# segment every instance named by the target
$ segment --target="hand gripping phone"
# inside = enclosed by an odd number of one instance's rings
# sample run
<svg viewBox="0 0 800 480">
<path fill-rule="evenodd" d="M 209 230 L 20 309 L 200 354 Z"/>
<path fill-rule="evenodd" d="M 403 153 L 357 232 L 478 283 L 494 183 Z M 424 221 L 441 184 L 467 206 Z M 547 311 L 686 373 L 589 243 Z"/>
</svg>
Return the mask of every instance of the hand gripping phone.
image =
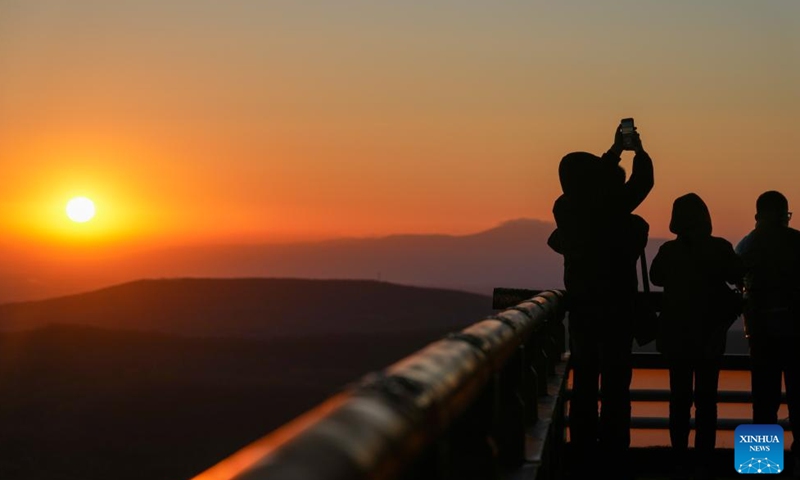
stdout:
<svg viewBox="0 0 800 480">
<path fill-rule="evenodd" d="M 620 121 L 620 132 L 622 136 L 622 141 L 624 150 L 635 150 L 635 133 L 634 118 L 625 118 Z"/>
</svg>

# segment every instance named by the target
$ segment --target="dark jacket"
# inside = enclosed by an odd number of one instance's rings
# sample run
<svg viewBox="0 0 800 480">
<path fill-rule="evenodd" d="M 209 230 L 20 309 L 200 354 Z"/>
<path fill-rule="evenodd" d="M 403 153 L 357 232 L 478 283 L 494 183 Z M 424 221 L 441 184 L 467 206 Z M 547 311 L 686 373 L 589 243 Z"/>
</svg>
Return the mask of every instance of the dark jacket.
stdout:
<svg viewBox="0 0 800 480">
<path fill-rule="evenodd" d="M 744 281 L 745 301 L 745 323 L 749 335 L 765 332 L 777 335 L 800 335 L 800 266 L 800 231 L 774 222 L 759 221 L 755 229 L 743 238 L 736 247 L 736 251 L 743 260 L 745 271 Z M 763 316 L 781 317 L 780 325 L 756 320 Z"/>
<path fill-rule="evenodd" d="M 678 237 L 663 244 L 653 260 L 650 272 L 650 280 L 655 285 L 664 287 L 663 298 L 656 344 L 660 352 L 673 358 L 708 358 L 724 354 L 727 330 L 737 317 L 735 310 L 736 296 L 731 294 L 731 289 L 727 284 L 740 284 L 743 272 L 742 262 L 735 253 L 731 243 L 722 238 L 712 236 L 712 225 L 709 212 L 703 200 L 695 194 L 691 193 L 674 200 L 670 229 Z"/>
<path fill-rule="evenodd" d="M 564 284 L 572 308 L 588 308 L 620 301 L 620 296 L 634 297 L 637 288 L 636 260 L 646 244 L 649 227 L 643 218 L 630 214 L 644 199 L 653 187 L 653 168 L 651 158 L 643 151 L 635 155 L 631 177 L 626 183 L 624 171 L 619 167 L 619 157 L 609 152 L 600 158 L 586 152 L 575 152 L 564 157 L 559 167 L 559 175 L 563 193 L 555 202 L 553 212 L 557 228 L 548 241 L 549 246 L 564 256 Z"/>
</svg>

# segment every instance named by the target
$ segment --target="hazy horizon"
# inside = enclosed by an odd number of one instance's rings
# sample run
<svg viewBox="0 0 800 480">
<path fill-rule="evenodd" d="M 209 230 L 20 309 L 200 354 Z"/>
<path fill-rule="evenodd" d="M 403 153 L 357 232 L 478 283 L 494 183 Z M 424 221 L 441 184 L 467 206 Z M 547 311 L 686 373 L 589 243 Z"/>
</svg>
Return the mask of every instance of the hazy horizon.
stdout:
<svg viewBox="0 0 800 480">
<path fill-rule="evenodd" d="M 382 236 L 357 236 L 292 242 L 238 243 L 217 243 L 167 246 L 127 252 L 113 251 L 99 253 L 93 249 L 77 249 L 68 255 L 18 251 L 0 260 L 0 302 L 35 300 L 86 291 L 145 278 L 234 278 L 239 277 L 333 279 L 376 279 L 402 284 L 456 289 L 490 295 L 493 287 L 559 288 L 561 284 L 561 257 L 546 246 L 546 240 L 554 227 L 553 223 L 531 219 L 511 219 L 487 229 L 463 235 L 449 234 L 398 234 Z"/>
</svg>

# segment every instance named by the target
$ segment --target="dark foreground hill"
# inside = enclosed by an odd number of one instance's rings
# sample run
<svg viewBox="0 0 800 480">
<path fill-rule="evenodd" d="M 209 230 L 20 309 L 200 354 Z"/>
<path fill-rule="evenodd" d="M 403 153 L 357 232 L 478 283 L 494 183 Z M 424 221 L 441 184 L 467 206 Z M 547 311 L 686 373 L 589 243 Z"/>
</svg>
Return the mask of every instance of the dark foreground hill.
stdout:
<svg viewBox="0 0 800 480">
<path fill-rule="evenodd" d="M 413 288 L 374 282 L 357 282 L 243 279 L 144 281 L 59 299 L 1 306 L 3 326 L 27 329 L 0 332 L 0 476 L 3 480 L 86 479 L 132 479 L 176 480 L 189 478 L 319 403 L 369 372 L 381 369 L 451 332 L 477 321 L 491 309 L 490 298 L 459 292 Z"/>
<path fill-rule="evenodd" d="M 369 372 L 385 367 L 448 332 L 432 330 L 392 335 L 371 334 L 271 340 L 184 338 L 169 335 L 112 331 L 94 328 L 61 325 L 29 331 L 0 334 L 0 478 L 33 480 L 68 479 L 82 480 L 129 479 L 181 480 L 194 476 L 230 454 L 309 409 Z"/>
<path fill-rule="evenodd" d="M 169 279 L 136 281 L 91 292 L 46 300 L 0 305 L 0 330 L 20 330 L 61 323 L 196 336 L 229 336 L 253 338 L 269 338 L 326 334 L 407 332 L 431 328 L 462 328 L 491 312 L 491 297 L 452 290 L 415 287 L 365 280 L 250 279 Z"/>
</svg>

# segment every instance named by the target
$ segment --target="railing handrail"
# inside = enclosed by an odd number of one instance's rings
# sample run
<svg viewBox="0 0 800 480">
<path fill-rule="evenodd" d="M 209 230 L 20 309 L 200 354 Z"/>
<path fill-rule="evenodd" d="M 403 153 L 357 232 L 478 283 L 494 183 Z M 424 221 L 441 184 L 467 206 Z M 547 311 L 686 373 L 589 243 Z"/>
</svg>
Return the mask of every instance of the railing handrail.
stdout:
<svg viewBox="0 0 800 480">
<path fill-rule="evenodd" d="M 563 290 L 538 291 L 535 296 L 432 343 L 381 371 L 364 376 L 359 382 L 270 434 L 244 448 L 197 476 L 193 480 L 265 479 L 269 478 L 314 480 L 319 479 L 396 478 L 416 460 L 425 448 L 433 443 L 485 394 L 487 386 L 504 370 L 512 357 L 516 358 L 531 336 L 548 325 L 561 324 L 564 315 Z M 547 347 L 551 355 L 564 353 L 563 337 Z M 514 365 L 518 370 L 510 376 L 523 377 L 525 368 Z M 536 379 L 544 383 L 546 391 L 547 379 Z M 525 379 L 511 381 L 525 383 Z"/>
</svg>

